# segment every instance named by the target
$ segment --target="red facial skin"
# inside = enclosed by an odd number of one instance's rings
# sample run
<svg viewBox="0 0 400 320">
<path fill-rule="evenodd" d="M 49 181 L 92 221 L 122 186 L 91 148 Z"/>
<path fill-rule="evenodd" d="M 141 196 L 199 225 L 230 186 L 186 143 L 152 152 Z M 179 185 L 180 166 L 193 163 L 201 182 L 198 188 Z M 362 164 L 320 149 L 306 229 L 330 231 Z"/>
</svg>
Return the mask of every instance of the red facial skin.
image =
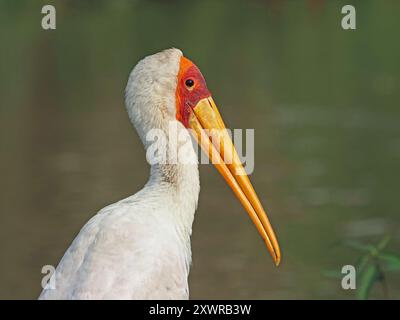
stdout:
<svg viewBox="0 0 400 320">
<path fill-rule="evenodd" d="M 178 79 L 176 91 L 176 109 L 177 107 L 176 118 L 188 129 L 189 122 L 189 118 L 192 112 L 192 110 L 197 104 L 201 100 L 210 96 L 211 95 L 206 85 L 205 79 L 196 65 L 188 59 L 182 56 L 180 62 L 180 69 L 178 75 Z M 192 87 L 188 87 L 185 82 L 189 79 L 194 80 L 194 84 Z"/>
</svg>

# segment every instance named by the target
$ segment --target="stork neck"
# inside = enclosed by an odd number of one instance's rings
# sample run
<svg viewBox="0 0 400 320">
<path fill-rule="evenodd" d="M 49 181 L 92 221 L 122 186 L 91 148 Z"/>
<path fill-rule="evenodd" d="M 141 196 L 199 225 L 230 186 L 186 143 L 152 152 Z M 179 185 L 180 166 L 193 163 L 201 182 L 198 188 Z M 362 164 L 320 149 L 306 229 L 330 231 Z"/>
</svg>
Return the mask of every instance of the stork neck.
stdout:
<svg viewBox="0 0 400 320">
<path fill-rule="evenodd" d="M 190 134 L 182 124 L 177 121 L 169 121 L 168 124 L 164 123 L 164 126 L 153 133 L 153 135 L 147 135 L 148 139 L 143 139 L 146 151 L 147 160 L 151 163 L 151 173 L 150 182 L 169 187 L 177 197 L 182 197 L 181 201 L 183 202 L 187 199 L 197 204 L 199 189 L 199 177 L 197 159 L 197 155 L 193 147 Z"/>
<path fill-rule="evenodd" d="M 162 186 L 163 192 L 167 192 L 172 195 L 180 206 L 193 214 L 197 206 L 199 191 L 199 179 L 198 164 L 156 164 L 151 166 L 151 172 L 148 184 Z"/>
<path fill-rule="evenodd" d="M 197 155 L 193 147 L 189 132 L 179 123 L 178 128 L 180 131 L 178 141 L 172 141 L 174 138 L 173 130 L 160 129 L 164 132 L 163 138 L 155 139 L 154 144 L 145 144 L 147 159 L 151 158 L 150 152 L 157 150 L 156 154 L 160 155 L 164 155 L 163 161 L 151 165 L 151 173 L 148 186 L 152 186 L 161 193 L 161 197 L 168 196 L 174 209 L 171 217 L 176 225 L 181 227 L 180 231 L 186 240 L 190 237 L 194 215 L 197 205 L 200 187 L 199 182 L 199 174 L 197 160 Z"/>
<path fill-rule="evenodd" d="M 189 179 L 193 179 L 193 171 L 198 170 L 197 165 L 192 165 L 170 164 L 153 164 L 151 168 L 150 180 L 153 180 L 160 184 L 164 184 L 169 186 L 175 189 L 179 189 L 183 184 L 187 184 Z"/>
<path fill-rule="evenodd" d="M 193 164 L 188 165 L 178 164 L 161 164 L 151 166 L 151 176 L 148 183 L 148 187 L 154 188 L 159 196 L 163 199 L 169 199 L 164 205 L 171 210 L 166 210 L 168 217 L 176 231 L 181 244 L 186 252 L 185 258 L 188 269 L 191 259 L 190 238 L 192 233 L 192 226 L 197 205 L 200 187 L 199 182 L 199 177 L 198 166 Z"/>
</svg>

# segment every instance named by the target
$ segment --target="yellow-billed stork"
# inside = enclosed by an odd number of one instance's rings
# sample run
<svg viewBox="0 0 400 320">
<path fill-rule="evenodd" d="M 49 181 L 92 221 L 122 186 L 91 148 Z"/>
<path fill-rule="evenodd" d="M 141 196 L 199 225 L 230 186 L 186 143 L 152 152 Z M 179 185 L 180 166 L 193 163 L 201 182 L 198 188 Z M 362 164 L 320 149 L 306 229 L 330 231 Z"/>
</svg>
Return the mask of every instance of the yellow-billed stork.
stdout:
<svg viewBox="0 0 400 320">
<path fill-rule="evenodd" d="M 160 162 L 152 164 L 150 177 L 143 189 L 129 197 L 102 209 L 86 223 L 67 250 L 55 271 L 55 288 L 45 288 L 38 299 L 189 299 L 188 277 L 191 260 L 190 236 L 200 188 L 197 155 L 193 145 L 184 152 L 187 162 Z M 146 149 L 155 144 L 159 152 L 171 153 L 166 144 L 148 139 L 149 132 L 155 128 L 162 131 L 168 141 L 171 123 L 175 125 L 181 133 L 176 149 L 193 136 L 212 161 L 244 207 L 263 239 L 276 265 L 280 262 L 280 250 L 276 237 L 264 210 L 240 162 L 219 112 L 206 86 L 205 80 L 196 65 L 185 57 L 179 49 L 168 49 L 144 58 L 135 66 L 129 77 L 126 89 L 126 106 L 130 119 L 137 131 Z M 211 135 L 206 131 L 211 129 Z"/>
</svg>

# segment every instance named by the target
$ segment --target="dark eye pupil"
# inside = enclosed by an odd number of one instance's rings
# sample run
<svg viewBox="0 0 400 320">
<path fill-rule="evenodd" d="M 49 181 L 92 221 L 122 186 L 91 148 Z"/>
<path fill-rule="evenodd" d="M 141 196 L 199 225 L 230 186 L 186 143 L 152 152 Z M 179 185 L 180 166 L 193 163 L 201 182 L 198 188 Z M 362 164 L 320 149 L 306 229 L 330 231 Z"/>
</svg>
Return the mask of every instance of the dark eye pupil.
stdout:
<svg viewBox="0 0 400 320">
<path fill-rule="evenodd" d="M 188 87 L 192 87 L 194 85 L 194 81 L 191 79 L 187 79 L 185 82 L 186 86 Z"/>
</svg>

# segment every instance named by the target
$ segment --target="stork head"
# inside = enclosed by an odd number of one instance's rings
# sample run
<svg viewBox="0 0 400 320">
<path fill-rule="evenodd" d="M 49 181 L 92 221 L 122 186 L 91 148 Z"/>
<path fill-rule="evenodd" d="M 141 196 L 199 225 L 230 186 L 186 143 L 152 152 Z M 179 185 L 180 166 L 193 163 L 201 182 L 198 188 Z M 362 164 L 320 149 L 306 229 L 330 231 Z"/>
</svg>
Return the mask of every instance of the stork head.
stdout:
<svg viewBox="0 0 400 320">
<path fill-rule="evenodd" d="M 166 130 L 169 121 L 176 121 L 190 132 L 231 188 L 249 215 L 264 241 L 276 265 L 280 263 L 280 249 L 274 232 L 267 216 L 261 204 L 243 167 L 216 105 L 206 85 L 205 79 L 196 65 L 184 56 L 179 49 L 169 49 L 142 59 L 131 72 L 126 90 L 126 104 L 129 116 L 144 144 L 147 145 L 146 134 L 149 130 L 156 128 Z"/>
</svg>

